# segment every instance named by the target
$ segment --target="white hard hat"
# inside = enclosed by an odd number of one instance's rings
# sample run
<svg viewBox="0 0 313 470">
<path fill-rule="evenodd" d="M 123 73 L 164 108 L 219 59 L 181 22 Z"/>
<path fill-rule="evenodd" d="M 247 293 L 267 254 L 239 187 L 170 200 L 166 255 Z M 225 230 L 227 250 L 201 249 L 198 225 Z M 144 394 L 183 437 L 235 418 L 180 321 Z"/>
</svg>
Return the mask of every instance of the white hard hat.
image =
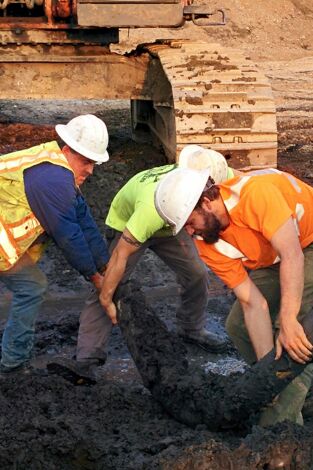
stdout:
<svg viewBox="0 0 313 470">
<path fill-rule="evenodd" d="M 109 157 L 107 150 L 108 142 L 108 134 L 106 126 L 102 120 L 95 116 L 90 114 L 78 116 L 69 121 L 66 125 L 59 124 L 55 126 L 56 132 L 67 145 L 75 151 L 89 159 L 95 161 L 99 164 L 108 161 Z"/>
<path fill-rule="evenodd" d="M 188 145 L 183 148 L 179 156 L 179 161 L 178 166 L 182 168 L 189 168 L 199 170 L 206 168 L 210 168 L 210 175 L 214 180 L 216 184 L 218 184 L 227 179 L 228 167 L 225 157 L 220 153 L 214 150 L 205 148 L 198 145 L 191 144 L 193 145 Z"/>
<path fill-rule="evenodd" d="M 162 177 L 157 186 L 154 197 L 155 206 L 158 213 L 162 219 L 172 226 L 174 236 L 182 229 L 191 213 L 199 200 L 210 175 L 210 169 L 208 168 L 201 170 L 194 170 L 186 168 L 176 168 Z"/>
</svg>

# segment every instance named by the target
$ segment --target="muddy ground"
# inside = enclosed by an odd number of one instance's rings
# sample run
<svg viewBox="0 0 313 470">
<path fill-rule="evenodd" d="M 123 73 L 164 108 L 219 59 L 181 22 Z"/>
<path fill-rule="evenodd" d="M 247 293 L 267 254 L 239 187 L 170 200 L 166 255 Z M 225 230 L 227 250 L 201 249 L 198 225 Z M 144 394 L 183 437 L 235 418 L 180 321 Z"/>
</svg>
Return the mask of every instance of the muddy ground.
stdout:
<svg viewBox="0 0 313 470">
<path fill-rule="evenodd" d="M 32 377 L 0 379 L 1 424 L 0 429 L 0 468 L 26 470 L 114 470 L 127 469 L 228 470 L 285 468 L 279 464 L 283 455 L 286 469 L 308 470 L 313 468 L 313 417 L 307 405 L 304 428 L 285 423 L 266 429 L 247 423 L 237 430 L 210 432 L 203 424 L 193 429 L 176 421 L 168 415 L 143 386 L 118 327 L 115 327 L 111 338 L 107 362 L 100 373 L 100 382 L 94 387 L 73 387 L 62 379 L 53 376 L 38 378 Z M 253 7 L 254 2 L 234 0 L 225 2 L 230 22 L 224 31 L 202 29 L 202 39 L 219 40 L 226 44 L 239 46 L 250 53 L 270 79 L 277 104 L 279 140 L 278 166 L 293 172 L 313 185 L 313 139 L 312 135 L 313 43 L 312 39 L 313 11 L 310 1 L 300 0 L 262 1 L 262 8 Z M 53 122 L 65 122 L 79 113 L 93 112 L 106 121 L 110 135 L 110 161 L 97 169 L 83 189 L 101 229 L 109 204 L 119 187 L 139 170 L 165 163 L 165 158 L 161 150 L 131 142 L 128 102 L 36 102 L 1 102 L 0 115 L 0 154 L 40 143 L 54 138 Z M 49 290 L 37 323 L 36 346 L 36 363 L 41 366 L 56 355 L 71 356 L 75 351 L 79 312 L 88 293 L 89 284 L 68 265 L 52 245 L 41 263 L 49 279 Z M 175 278 L 161 262 L 147 252 L 133 276 L 143 287 L 147 304 L 175 332 L 175 310 L 179 301 L 179 291 Z M 244 365 L 230 343 L 226 355 L 208 354 L 193 346 L 188 346 L 188 357 L 190 362 L 212 371 L 225 374 L 244 370 Z M 208 326 L 224 335 L 224 321 L 234 296 L 214 276 L 210 274 L 210 298 L 208 306 Z M 3 327 L 11 295 L 1 287 L 0 313 Z M 123 45 L 147 38 L 147 33 L 123 32 Z M 187 24 L 185 34 L 191 37 L 194 29 Z M 178 34 L 170 31 L 167 36 Z"/>
</svg>

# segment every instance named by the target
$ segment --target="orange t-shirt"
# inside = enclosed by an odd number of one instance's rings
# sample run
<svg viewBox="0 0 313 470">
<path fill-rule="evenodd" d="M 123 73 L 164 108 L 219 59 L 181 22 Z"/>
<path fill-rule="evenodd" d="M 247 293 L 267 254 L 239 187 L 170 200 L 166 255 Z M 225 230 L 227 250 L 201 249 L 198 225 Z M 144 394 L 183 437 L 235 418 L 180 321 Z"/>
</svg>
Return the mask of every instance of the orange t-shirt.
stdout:
<svg viewBox="0 0 313 470">
<path fill-rule="evenodd" d="M 300 244 L 304 248 L 313 242 L 313 188 L 289 174 L 275 170 L 259 170 L 243 176 L 238 176 L 219 185 L 224 202 L 230 216 L 230 225 L 221 233 L 220 240 L 211 246 L 202 240 L 196 240 L 196 246 L 202 259 L 230 288 L 234 288 L 243 282 L 247 276 L 246 268 L 254 270 L 260 268 L 269 266 L 279 261 L 278 255 L 271 245 L 270 241 L 275 232 L 292 216 L 298 232 Z"/>
</svg>

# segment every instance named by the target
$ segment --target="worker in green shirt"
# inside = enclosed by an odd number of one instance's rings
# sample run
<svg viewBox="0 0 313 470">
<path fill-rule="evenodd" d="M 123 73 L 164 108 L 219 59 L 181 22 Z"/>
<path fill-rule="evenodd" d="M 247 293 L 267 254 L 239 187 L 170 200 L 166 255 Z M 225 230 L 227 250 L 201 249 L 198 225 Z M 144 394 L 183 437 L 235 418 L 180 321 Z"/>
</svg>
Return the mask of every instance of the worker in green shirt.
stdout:
<svg viewBox="0 0 313 470">
<path fill-rule="evenodd" d="M 126 281 L 139 259 L 148 247 L 161 258 L 177 275 L 177 279 L 182 288 L 181 295 L 181 304 L 177 313 L 177 333 L 185 341 L 194 343 L 205 350 L 216 353 L 225 351 L 226 341 L 214 333 L 205 329 L 208 294 L 208 283 L 207 268 L 200 259 L 192 239 L 184 229 L 180 230 L 174 229 L 169 222 L 164 220 L 157 210 L 155 198 L 156 189 L 162 177 L 177 168 L 177 164 L 171 164 L 143 171 L 131 178 L 114 197 L 106 219 L 108 244 L 111 255 L 104 278 L 100 298 L 96 291 L 92 294 L 81 314 L 76 357 L 76 361 L 66 359 L 50 364 L 50 368 L 75 383 L 83 383 L 84 379 L 92 378 L 91 370 L 104 363 L 106 356 L 105 349 L 113 325 L 117 323 L 115 300 L 118 296 L 118 287 Z M 197 145 L 188 145 L 182 151 L 179 158 L 179 167 L 205 171 L 205 176 L 210 174 L 217 183 L 232 177 L 234 173 L 228 166 L 224 157 L 213 150 L 203 148 Z M 184 190 L 188 193 L 188 184 Z"/>
</svg>

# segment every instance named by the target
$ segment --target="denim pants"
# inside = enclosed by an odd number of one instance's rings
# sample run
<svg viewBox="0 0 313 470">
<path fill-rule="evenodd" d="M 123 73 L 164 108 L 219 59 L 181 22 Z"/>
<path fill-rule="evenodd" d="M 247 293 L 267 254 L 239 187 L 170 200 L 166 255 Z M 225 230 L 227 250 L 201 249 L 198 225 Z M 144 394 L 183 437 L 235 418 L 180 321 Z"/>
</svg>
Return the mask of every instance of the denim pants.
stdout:
<svg viewBox="0 0 313 470">
<path fill-rule="evenodd" d="M 286 387 L 270 406 L 266 408 L 261 416 L 260 425 L 266 425 L 286 419 L 302 424 L 301 411 L 308 389 L 310 388 L 313 376 L 313 364 L 309 364 L 301 374 L 292 382 Z M 263 268 L 252 272 L 250 276 L 252 280 L 266 299 L 268 304 L 273 326 L 273 335 L 278 330 L 279 326 L 278 321 L 278 317 L 280 301 L 280 294 L 279 263 L 267 268 Z M 240 303 L 237 299 L 232 308 L 226 322 L 226 330 L 244 359 L 250 364 L 256 361 L 256 357 L 244 322 L 244 318 Z M 304 287 L 301 306 L 298 317 L 299 321 L 306 315 L 313 315 L 313 243 L 303 250 L 304 256 Z"/>
<path fill-rule="evenodd" d="M 7 367 L 17 367 L 30 359 L 34 341 L 35 321 L 44 297 L 47 286 L 47 280 L 45 275 L 35 263 L 21 268 L 0 273 L 0 279 L 13 294 L 8 317 L 2 339 L 2 351 L 1 364 Z"/>
<path fill-rule="evenodd" d="M 176 273 L 178 283 L 182 286 L 181 299 L 181 304 L 176 315 L 179 326 L 185 330 L 199 330 L 204 326 L 206 318 L 206 307 L 208 299 L 208 274 L 206 266 L 199 257 L 192 238 L 182 229 L 177 236 L 163 237 L 153 237 L 145 242 L 136 252 L 129 257 L 124 275 L 121 281 L 120 285 L 127 281 L 133 269 L 147 248 L 151 249 L 156 254 Z M 111 333 L 112 325 L 111 321 L 103 309 L 99 301 L 98 292 L 93 291 L 89 297 L 80 316 L 80 322 L 76 358 L 80 360 L 91 358 L 104 359 L 106 346 Z M 122 233 L 110 228 L 106 236 L 111 254 Z M 114 297 L 118 299 L 118 288 Z"/>
</svg>

